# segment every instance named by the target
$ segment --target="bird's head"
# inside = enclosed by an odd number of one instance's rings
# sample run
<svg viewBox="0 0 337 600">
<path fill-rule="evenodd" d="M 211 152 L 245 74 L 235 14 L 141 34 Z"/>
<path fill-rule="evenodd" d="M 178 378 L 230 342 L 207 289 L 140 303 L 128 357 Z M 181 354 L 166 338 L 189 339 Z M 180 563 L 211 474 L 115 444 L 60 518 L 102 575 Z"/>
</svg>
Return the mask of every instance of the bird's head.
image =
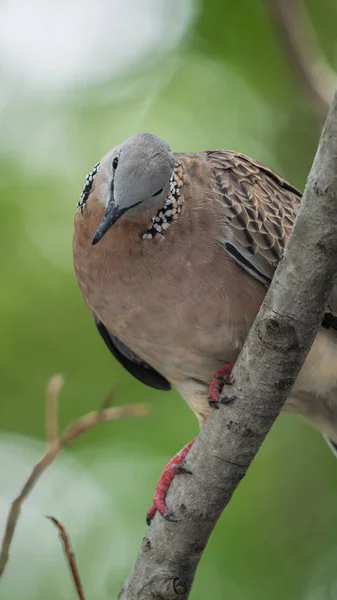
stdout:
<svg viewBox="0 0 337 600">
<path fill-rule="evenodd" d="M 130 211 L 130 216 L 137 211 L 136 207 L 157 199 L 159 195 L 164 194 L 171 178 L 175 162 L 174 156 L 166 142 L 149 133 L 139 133 L 129 138 L 123 143 L 106 154 L 99 165 L 99 175 L 96 188 L 99 201 L 105 206 L 105 212 L 92 241 L 93 245 L 99 242 L 116 221 L 126 212 Z"/>
</svg>

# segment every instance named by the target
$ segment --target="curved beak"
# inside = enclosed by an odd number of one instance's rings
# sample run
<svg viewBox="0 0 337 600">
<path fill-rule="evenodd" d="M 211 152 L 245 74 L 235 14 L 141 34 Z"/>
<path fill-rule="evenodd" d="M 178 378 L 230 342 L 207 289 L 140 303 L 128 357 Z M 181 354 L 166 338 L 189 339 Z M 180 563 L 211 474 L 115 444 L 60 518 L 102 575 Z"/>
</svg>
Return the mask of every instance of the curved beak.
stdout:
<svg viewBox="0 0 337 600">
<path fill-rule="evenodd" d="M 129 208 L 125 208 L 121 209 L 115 206 L 113 200 L 110 200 L 106 208 L 105 212 L 101 221 L 97 229 L 92 241 L 92 245 L 97 244 L 103 237 L 107 232 L 117 221 Z"/>
</svg>

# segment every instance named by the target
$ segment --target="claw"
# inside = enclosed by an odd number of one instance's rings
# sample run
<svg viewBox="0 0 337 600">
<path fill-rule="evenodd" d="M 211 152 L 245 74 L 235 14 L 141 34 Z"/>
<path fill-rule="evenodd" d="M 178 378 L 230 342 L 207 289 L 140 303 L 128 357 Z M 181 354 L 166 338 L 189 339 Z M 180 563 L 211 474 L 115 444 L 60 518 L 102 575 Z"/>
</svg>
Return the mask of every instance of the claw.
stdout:
<svg viewBox="0 0 337 600">
<path fill-rule="evenodd" d="M 221 394 L 219 401 L 222 404 L 227 404 L 235 400 L 236 398 L 236 396 L 228 396 L 224 395 L 223 397 Z"/>
<path fill-rule="evenodd" d="M 229 385 L 233 384 L 230 378 L 234 364 L 233 362 L 224 365 L 217 370 L 213 377 L 209 387 L 209 404 L 211 408 L 219 408 L 219 403 L 223 404 L 235 398 L 233 397 L 229 400 L 225 400 L 225 395 L 223 401 L 221 395 L 224 384 Z"/>
<path fill-rule="evenodd" d="M 162 515 L 167 521 L 172 522 L 178 522 L 178 519 L 174 517 L 173 513 L 167 512 L 166 512 Z"/>
<path fill-rule="evenodd" d="M 184 465 L 185 464 L 181 464 L 176 466 L 176 470 L 178 474 L 191 474 L 192 476 L 192 471 L 188 470 Z"/>
<path fill-rule="evenodd" d="M 157 508 L 154 503 L 152 505 L 147 512 L 146 518 L 146 522 L 149 527 L 153 519 L 157 510 Z"/>
<path fill-rule="evenodd" d="M 166 466 L 160 478 L 156 487 L 153 503 L 147 513 L 146 521 L 149 526 L 157 510 L 166 520 L 174 522 L 177 520 L 167 508 L 165 502 L 165 498 L 170 485 L 176 474 L 193 474 L 183 464 L 190 449 L 194 442 L 194 440 L 192 440 L 176 455 L 172 458 Z"/>
<path fill-rule="evenodd" d="M 218 402 L 214 400 L 209 400 L 208 402 L 210 407 L 214 409 L 218 409 L 220 408 L 219 406 L 219 402 Z"/>
</svg>

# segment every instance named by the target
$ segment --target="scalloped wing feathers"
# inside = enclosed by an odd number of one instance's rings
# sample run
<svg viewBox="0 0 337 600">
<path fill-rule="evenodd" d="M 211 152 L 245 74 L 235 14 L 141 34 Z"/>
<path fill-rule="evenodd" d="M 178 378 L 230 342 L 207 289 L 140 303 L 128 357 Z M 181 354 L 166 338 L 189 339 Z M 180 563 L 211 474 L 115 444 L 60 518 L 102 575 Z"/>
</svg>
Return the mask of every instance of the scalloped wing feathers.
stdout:
<svg viewBox="0 0 337 600">
<path fill-rule="evenodd" d="M 222 197 L 226 219 L 223 229 L 223 235 L 220 241 L 233 258 L 237 262 L 254 277 L 268 287 L 278 263 L 281 257 L 301 202 L 301 193 L 267 168 L 241 154 L 228 151 L 210 151 L 206 154 Z"/>
</svg>

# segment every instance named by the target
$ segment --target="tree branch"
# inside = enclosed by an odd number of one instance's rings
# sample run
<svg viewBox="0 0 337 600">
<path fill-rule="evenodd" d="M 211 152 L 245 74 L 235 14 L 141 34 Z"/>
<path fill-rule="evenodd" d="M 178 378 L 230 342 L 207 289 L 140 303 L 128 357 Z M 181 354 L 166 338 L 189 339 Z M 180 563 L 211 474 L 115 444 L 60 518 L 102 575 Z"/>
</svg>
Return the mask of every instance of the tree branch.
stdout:
<svg viewBox="0 0 337 600">
<path fill-rule="evenodd" d="M 54 375 L 50 380 L 47 387 L 45 423 L 47 443 L 47 448 L 45 453 L 35 465 L 17 497 L 13 501 L 7 519 L 0 551 L 0 579 L 4 572 L 9 558 L 9 551 L 20 514 L 22 505 L 42 475 L 56 459 L 59 453 L 85 432 L 101 422 L 117 420 L 123 418 L 131 418 L 148 414 L 148 407 L 144 404 L 109 407 L 113 400 L 113 393 L 109 394 L 98 411 L 92 412 L 79 418 L 67 428 L 63 434 L 58 437 L 58 421 L 57 417 L 59 393 L 63 385 L 63 379 L 61 375 Z M 57 525 L 58 521 L 53 521 Z"/>
<path fill-rule="evenodd" d="M 76 558 L 73 550 L 71 544 L 69 536 L 65 528 L 59 520 L 52 516 L 46 516 L 55 526 L 58 530 L 60 539 L 61 540 L 64 552 L 75 588 L 77 595 L 79 600 L 85 600 L 85 597 L 83 588 L 76 562 Z"/>
<path fill-rule="evenodd" d="M 288 243 L 285 254 L 279 265 L 259 313 L 252 327 L 233 373 L 235 381 L 229 393 L 237 399 L 212 414 L 202 429 L 187 459 L 187 467 L 194 475 L 180 476 L 174 480 L 168 493 L 167 502 L 179 521 L 172 523 L 156 515 L 142 543 L 132 573 L 123 585 L 119 600 L 183 600 L 188 597 L 199 560 L 218 518 L 230 499 L 278 415 L 311 346 L 320 323 L 336 276 L 337 264 L 337 95 L 336 91 L 305 190 L 301 209 Z"/>
<path fill-rule="evenodd" d="M 317 37 L 304 8 L 302 0 L 267 0 L 267 7 L 270 13 L 281 43 L 287 56 L 290 67 L 295 72 L 311 106 L 317 117 L 322 120 L 326 118 L 337 81 L 336 74 L 328 63 L 320 47 Z"/>
</svg>

